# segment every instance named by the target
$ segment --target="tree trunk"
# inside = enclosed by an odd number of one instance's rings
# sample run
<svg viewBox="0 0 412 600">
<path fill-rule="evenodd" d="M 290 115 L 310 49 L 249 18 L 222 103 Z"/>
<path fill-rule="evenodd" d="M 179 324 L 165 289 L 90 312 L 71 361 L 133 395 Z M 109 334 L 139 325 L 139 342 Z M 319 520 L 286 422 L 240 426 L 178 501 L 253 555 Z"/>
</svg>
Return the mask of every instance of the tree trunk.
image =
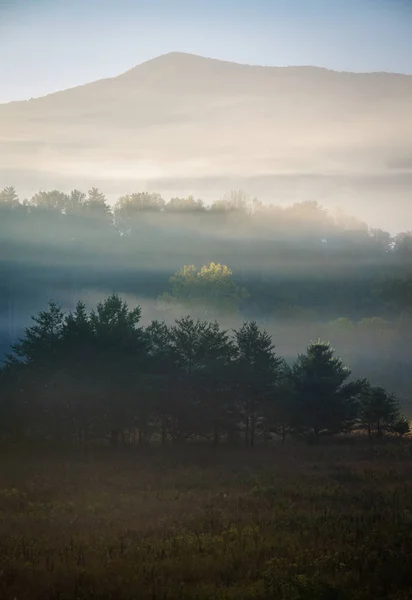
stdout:
<svg viewBox="0 0 412 600">
<path fill-rule="evenodd" d="M 245 425 L 245 446 L 247 447 L 249 446 L 250 428 L 250 421 L 248 413 L 246 416 Z"/>
<path fill-rule="evenodd" d="M 117 447 L 118 445 L 118 443 L 119 433 L 117 429 L 111 429 L 110 434 L 110 440 L 113 447 Z"/>
<path fill-rule="evenodd" d="M 236 446 L 237 439 L 236 438 L 236 431 L 234 427 L 231 427 L 228 432 L 227 437 L 228 442 L 230 446 Z"/>
<path fill-rule="evenodd" d="M 213 442 L 214 446 L 218 446 L 220 441 L 220 436 L 219 429 L 217 424 L 215 424 L 214 427 L 213 438 Z"/>
<path fill-rule="evenodd" d="M 254 447 L 255 443 L 256 423 L 256 415 L 253 413 L 252 413 L 250 421 L 250 447 Z"/>
<path fill-rule="evenodd" d="M 77 435 L 77 441 L 79 445 L 82 443 L 83 437 L 83 432 L 81 428 L 78 428 Z"/>
<path fill-rule="evenodd" d="M 378 420 L 377 425 L 377 437 L 380 438 L 382 437 L 382 429 L 380 420 Z"/>
<path fill-rule="evenodd" d="M 165 445 L 167 437 L 167 429 L 166 424 L 166 420 L 163 416 L 162 420 L 161 429 L 161 441 L 162 445 Z"/>
</svg>

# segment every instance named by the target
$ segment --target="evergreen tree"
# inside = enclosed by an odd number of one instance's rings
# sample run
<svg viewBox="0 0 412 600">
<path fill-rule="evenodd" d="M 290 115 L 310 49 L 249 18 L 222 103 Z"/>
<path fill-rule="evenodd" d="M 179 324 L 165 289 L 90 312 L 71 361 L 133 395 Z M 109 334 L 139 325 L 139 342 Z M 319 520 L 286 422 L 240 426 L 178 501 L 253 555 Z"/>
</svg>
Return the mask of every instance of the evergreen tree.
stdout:
<svg viewBox="0 0 412 600">
<path fill-rule="evenodd" d="M 108 207 L 106 196 L 96 188 L 92 187 L 88 192 L 87 198 L 85 202 L 85 208 L 86 214 L 90 217 L 103 219 L 105 221 L 109 224 L 112 224 L 113 215 L 109 206 Z"/>
<path fill-rule="evenodd" d="M 18 196 L 14 187 L 7 187 L 0 191 L 0 207 L 15 208 L 20 205 Z"/>
<path fill-rule="evenodd" d="M 320 433 L 338 433 L 351 427 L 357 416 L 357 397 L 362 389 L 363 381 L 347 383 L 351 373 L 340 358 L 336 357 L 330 344 L 319 340 L 308 347 L 306 354 L 300 354 L 292 368 L 291 377 L 295 392 L 295 401 L 293 422 L 295 430 L 302 433 L 310 433 L 318 440 Z"/>
<path fill-rule="evenodd" d="M 245 446 L 254 446 L 257 429 L 262 420 L 266 404 L 274 392 L 276 384 L 280 376 L 282 361 L 275 354 L 275 349 L 270 336 L 266 331 L 260 331 L 256 322 L 247 322 L 240 329 L 235 331 L 236 351 L 236 377 L 243 420 Z"/>
<path fill-rule="evenodd" d="M 397 418 L 393 424 L 389 426 L 389 431 L 398 435 L 402 437 L 410 433 L 411 429 L 409 420 L 404 416 L 402 415 Z"/>
<path fill-rule="evenodd" d="M 293 432 L 294 413 L 295 401 L 295 391 L 292 380 L 290 367 L 284 362 L 281 363 L 281 371 L 274 390 L 264 408 L 265 428 L 267 432 L 274 433 L 281 438 L 284 444 L 287 436 Z"/>
<path fill-rule="evenodd" d="M 7 360 L 8 364 L 15 363 L 34 365 L 38 368 L 43 368 L 55 362 L 59 355 L 60 351 L 64 321 L 64 314 L 61 308 L 54 302 L 50 302 L 49 307 L 47 311 L 41 311 L 38 316 L 31 317 L 35 324 L 30 327 L 26 328 L 24 337 L 12 346 L 12 354 L 8 355 Z"/>
<path fill-rule="evenodd" d="M 98 304 L 96 309 L 91 312 L 90 319 L 95 342 L 95 354 L 91 357 L 92 367 L 101 385 L 105 416 L 110 430 L 112 442 L 115 446 L 127 425 L 139 396 L 144 394 L 143 375 L 147 359 L 148 342 L 144 331 L 139 325 L 141 314 L 140 306 L 130 310 L 125 303 L 117 294 L 113 294 L 104 301 Z M 141 386 L 136 386 L 134 378 L 140 378 Z"/>
<path fill-rule="evenodd" d="M 15 382 L 14 393 L 15 401 L 20 405 L 22 418 L 26 420 L 27 427 L 38 434 L 42 433 L 46 436 L 51 433 L 56 434 L 58 429 L 56 419 L 60 421 L 64 414 L 64 410 L 59 411 L 54 401 L 56 397 L 56 391 L 61 373 L 62 343 L 62 335 L 64 320 L 64 315 L 60 307 L 55 302 L 50 302 L 48 310 L 40 312 L 38 316 L 32 318 L 35 324 L 25 330 L 25 335 L 17 343 L 12 346 L 12 353 L 7 356 L 5 368 L 9 373 L 13 373 Z"/>
<path fill-rule="evenodd" d="M 360 423 L 361 427 L 367 430 L 370 438 L 374 432 L 378 437 L 382 437 L 384 433 L 389 431 L 398 424 L 401 430 L 401 417 L 399 403 L 395 396 L 387 392 L 383 387 L 377 386 L 371 386 L 369 383 L 363 390 L 361 395 L 360 414 Z"/>
</svg>

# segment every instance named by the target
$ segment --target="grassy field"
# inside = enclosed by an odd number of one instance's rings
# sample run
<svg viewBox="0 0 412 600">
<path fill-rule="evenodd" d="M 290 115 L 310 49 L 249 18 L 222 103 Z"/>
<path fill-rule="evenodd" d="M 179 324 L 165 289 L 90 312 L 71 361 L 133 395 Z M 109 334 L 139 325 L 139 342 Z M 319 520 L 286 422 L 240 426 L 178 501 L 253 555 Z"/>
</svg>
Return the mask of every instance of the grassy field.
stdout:
<svg viewBox="0 0 412 600">
<path fill-rule="evenodd" d="M 4 452 L 0 461 L 0 600 L 147 600 L 197 599 L 202 600 L 259 600 L 268 599 L 303 600 L 373 599 L 410 600 L 412 596 L 412 446 L 411 442 L 375 444 L 357 442 L 314 447 L 290 444 L 267 450 L 233 450 L 189 445 L 183 448 L 55 452 Z"/>
</svg>

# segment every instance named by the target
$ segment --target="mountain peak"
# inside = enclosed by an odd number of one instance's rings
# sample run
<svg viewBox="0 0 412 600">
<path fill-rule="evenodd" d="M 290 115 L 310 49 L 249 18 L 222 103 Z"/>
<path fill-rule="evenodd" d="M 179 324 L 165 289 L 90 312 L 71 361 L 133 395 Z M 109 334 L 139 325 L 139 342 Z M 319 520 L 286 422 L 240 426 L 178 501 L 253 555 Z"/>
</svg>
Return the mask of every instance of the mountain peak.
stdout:
<svg viewBox="0 0 412 600">
<path fill-rule="evenodd" d="M 316 75 L 320 76 L 328 74 L 335 74 L 355 76 L 372 76 L 381 75 L 388 76 L 399 79 L 410 80 L 411 75 L 405 75 L 397 73 L 391 73 L 383 71 L 371 72 L 356 72 L 335 70 L 320 66 L 308 65 L 285 65 L 281 66 L 245 63 L 178 51 L 172 51 L 167 53 L 154 57 L 136 65 L 125 73 L 124 75 L 144 70 L 154 70 L 154 68 L 187 69 L 187 70 L 199 68 L 214 70 L 226 71 L 231 68 L 232 72 L 238 73 L 247 71 L 257 73 L 265 72 L 266 74 L 283 73 L 292 73 L 296 75 L 304 74 L 309 76 Z"/>
<path fill-rule="evenodd" d="M 236 63 L 230 63 L 227 61 L 223 61 L 218 59 L 206 57 L 199 55 L 175 51 L 174 51 L 167 53 L 152 58 L 139 64 L 135 65 L 132 69 L 128 70 L 125 74 L 133 73 L 137 70 L 148 69 L 152 69 L 157 67 L 164 68 L 190 68 L 196 65 L 204 64 L 205 65 L 209 64 L 210 65 L 220 63 L 224 63 L 236 65 Z"/>
<path fill-rule="evenodd" d="M 241 187 L 263 198 L 271 193 L 298 198 L 345 194 L 346 205 L 368 195 L 374 208 L 393 203 L 396 195 L 405 208 L 396 215 L 396 223 L 410 222 L 409 192 L 411 183 L 412 127 L 409 108 L 412 104 L 412 75 L 344 73 L 310 66 L 272 67 L 247 65 L 180 52 L 171 52 L 151 59 L 116 77 L 101 80 L 34 100 L 0 106 L 0 143 L 2 150 L 1 178 L 6 186 L 16 184 L 16 174 L 35 188 L 39 181 L 53 181 L 48 185 L 83 186 L 78 174 L 84 173 L 84 185 L 104 188 L 109 182 L 123 190 L 143 185 L 162 193 L 203 195 L 206 189 L 225 190 Z M 401 229 L 392 219 L 392 230 Z"/>
</svg>

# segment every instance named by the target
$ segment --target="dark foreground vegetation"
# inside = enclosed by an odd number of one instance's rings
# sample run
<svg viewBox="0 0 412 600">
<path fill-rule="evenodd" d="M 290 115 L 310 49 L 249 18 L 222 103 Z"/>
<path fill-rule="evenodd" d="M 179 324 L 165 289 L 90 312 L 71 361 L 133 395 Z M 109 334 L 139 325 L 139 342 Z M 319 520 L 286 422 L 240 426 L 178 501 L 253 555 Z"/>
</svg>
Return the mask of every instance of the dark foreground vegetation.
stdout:
<svg viewBox="0 0 412 600">
<path fill-rule="evenodd" d="M 165 322 L 153 321 L 147 328 L 140 326 L 141 308 L 132 309 L 114 293 L 89 313 L 80 301 L 75 310 L 66 314 L 54 303 L 36 317 L 19 342 L 14 345 L 0 373 L 0 435 L 6 440 L 64 440 L 76 444 L 110 441 L 113 446 L 143 444 L 151 440 L 172 441 L 178 444 L 195 439 L 212 440 L 214 445 L 224 442 L 235 445 L 242 441 L 245 446 L 268 443 L 275 435 L 285 441 L 288 436 L 319 442 L 319 438 L 356 430 L 367 431 L 369 437 L 383 437 L 385 433 L 403 435 L 409 432 L 409 422 L 401 413 L 400 404 L 394 395 L 365 379 L 353 379 L 349 368 L 337 357 L 329 343 L 319 340 L 313 343 L 290 364 L 276 354 L 271 336 L 254 322 L 246 322 L 232 333 L 221 328 L 217 321 L 207 322 L 185 317 L 168 326 Z"/>
<path fill-rule="evenodd" d="M 247 600 L 409 600 L 412 596 L 412 482 L 411 471 L 412 447 L 407 440 L 372 442 L 365 439 L 311 447 L 291 442 L 271 448 L 239 449 L 193 445 L 185 450 L 178 447 L 75 451 L 10 451 L 0 459 L 0 597 L 4 600 Z"/>
</svg>

